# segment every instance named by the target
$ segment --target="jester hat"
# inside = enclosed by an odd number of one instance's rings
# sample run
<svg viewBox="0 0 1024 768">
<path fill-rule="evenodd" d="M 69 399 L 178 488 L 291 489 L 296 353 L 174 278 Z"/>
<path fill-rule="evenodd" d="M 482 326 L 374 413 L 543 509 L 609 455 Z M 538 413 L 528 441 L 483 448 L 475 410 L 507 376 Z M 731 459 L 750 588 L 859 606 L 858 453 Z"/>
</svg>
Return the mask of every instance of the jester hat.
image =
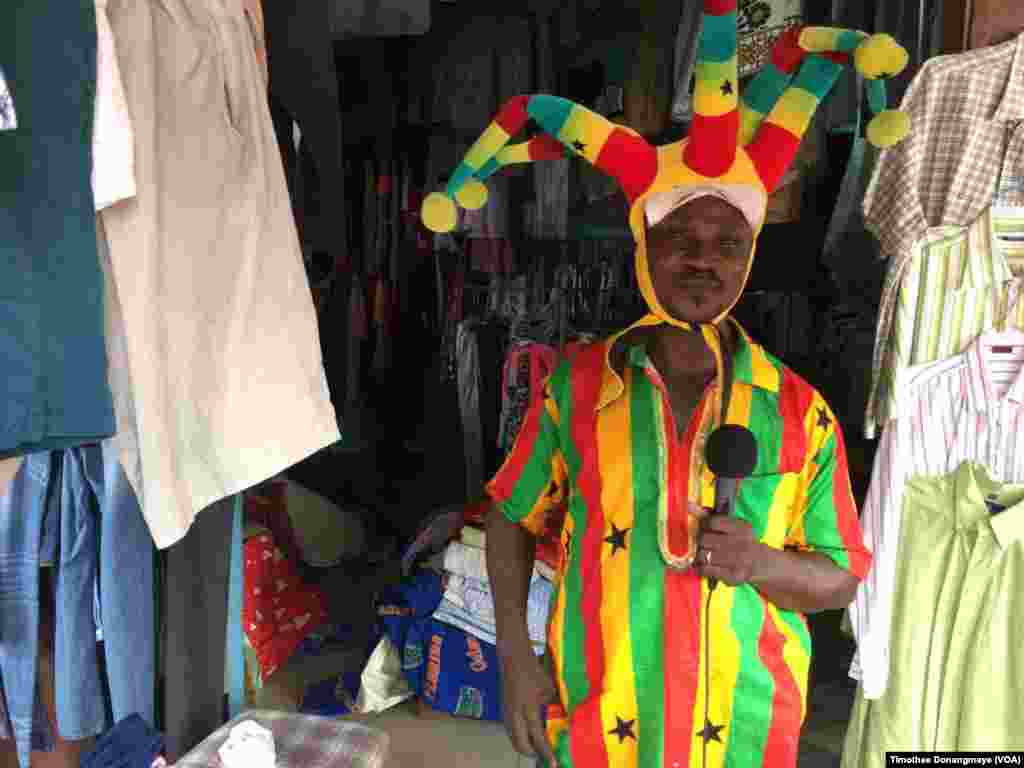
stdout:
<svg viewBox="0 0 1024 768">
<path fill-rule="evenodd" d="M 472 211 L 486 204 L 487 191 L 483 181 L 504 166 L 576 155 L 616 178 L 629 201 L 629 225 L 636 242 L 636 280 L 650 311 L 637 325 L 667 324 L 701 333 L 715 357 L 719 375 L 728 380 L 718 325 L 734 307 L 729 307 L 711 323 L 699 327 L 667 313 L 654 291 L 647 259 L 646 228 L 683 202 L 708 193 L 728 200 L 744 214 L 754 233 L 754 249 L 765 219 L 768 197 L 776 189 L 793 161 L 818 106 L 834 86 L 845 64 L 851 61 L 865 79 L 869 106 L 875 115 L 866 129 L 869 142 L 881 147 L 894 145 L 910 131 L 908 115 L 887 109 L 884 79 L 902 72 L 910 57 L 891 36 L 824 27 L 799 27 L 785 32 L 774 45 L 770 62 L 739 96 L 737 47 L 737 0 L 703 0 L 703 13 L 695 73 L 694 118 L 686 140 L 654 147 L 636 132 L 571 101 L 551 95 L 518 96 L 508 101 L 452 174 L 444 192 L 434 192 L 425 199 L 420 213 L 425 226 L 436 232 L 450 232 L 457 224 L 456 203 Z M 518 145 L 509 143 L 531 118 L 544 132 Z M 724 424 L 726 404 L 718 388 L 716 407 Z M 752 252 L 744 283 L 750 277 Z"/>
</svg>

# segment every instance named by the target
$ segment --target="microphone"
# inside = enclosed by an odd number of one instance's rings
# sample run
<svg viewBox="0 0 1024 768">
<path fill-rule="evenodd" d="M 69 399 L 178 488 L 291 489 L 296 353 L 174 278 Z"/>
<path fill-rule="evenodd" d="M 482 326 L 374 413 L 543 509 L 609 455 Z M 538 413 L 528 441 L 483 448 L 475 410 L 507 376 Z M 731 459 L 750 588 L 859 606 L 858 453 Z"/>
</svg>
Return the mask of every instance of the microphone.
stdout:
<svg viewBox="0 0 1024 768">
<path fill-rule="evenodd" d="M 757 462 L 757 442 L 752 432 L 745 427 L 727 424 L 720 427 L 711 434 L 706 445 L 705 455 L 708 467 L 716 477 L 715 494 L 715 505 L 711 514 L 734 515 L 735 504 L 741 480 L 752 474 Z"/>
</svg>

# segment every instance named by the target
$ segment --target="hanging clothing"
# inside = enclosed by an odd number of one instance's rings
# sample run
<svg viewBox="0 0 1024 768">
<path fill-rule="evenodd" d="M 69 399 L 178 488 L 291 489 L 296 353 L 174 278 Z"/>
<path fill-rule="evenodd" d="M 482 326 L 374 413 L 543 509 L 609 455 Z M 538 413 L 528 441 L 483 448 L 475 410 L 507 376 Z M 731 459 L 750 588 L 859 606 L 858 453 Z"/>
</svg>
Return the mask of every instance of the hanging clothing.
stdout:
<svg viewBox="0 0 1024 768">
<path fill-rule="evenodd" d="M 126 101 L 115 41 L 107 12 L 108 0 L 95 0 L 97 36 L 97 74 L 95 112 L 92 149 L 92 187 L 97 211 L 134 196 L 136 192 L 134 169 L 134 134 L 131 117 Z"/>
<path fill-rule="evenodd" d="M 704 444 L 712 419 L 715 386 L 709 387 L 680 440 L 665 386 L 646 353 L 642 338 L 627 333 L 582 348 L 553 374 L 542 397 L 533 402 L 511 456 L 487 489 L 507 517 L 540 536 L 547 516 L 566 497 L 570 502 L 561 540 L 567 553 L 547 639 L 558 677 L 561 708 L 549 710 L 548 735 L 560 765 L 656 767 L 691 764 L 706 747 L 708 768 L 730 765 L 796 766 L 800 728 L 805 715 L 810 638 L 804 617 L 771 605 L 749 583 L 734 588 L 719 584 L 713 595 L 695 570 L 668 567 L 665 545 L 671 554 L 692 553 L 697 520 L 690 515 L 687 500 L 711 507 L 714 499 L 714 479 L 703 463 Z M 871 556 L 862 543 L 841 432 L 822 396 L 757 345 L 735 324 L 738 335 L 729 421 L 754 430 L 759 446 L 757 468 L 740 488 L 736 512 L 765 544 L 820 552 L 860 579 L 867 573 Z M 716 685 L 704 691 L 705 673 Z"/>
<path fill-rule="evenodd" d="M 469 320 L 458 325 L 456 338 L 455 359 L 457 366 L 457 383 L 464 448 L 466 484 L 466 500 L 473 501 L 481 495 L 486 480 L 484 466 L 484 443 L 480 399 L 481 395 L 480 360 L 476 324 Z"/>
<path fill-rule="evenodd" d="M 6 495 L 0 496 L 0 634 L 0 679 L 3 685 L 10 725 L 16 744 L 19 766 L 29 768 L 36 700 L 39 647 L 40 595 L 39 582 L 41 534 L 44 517 L 52 513 L 51 506 L 59 503 L 59 495 L 53 493 L 52 479 L 60 471 L 48 452 L 27 454 Z"/>
<path fill-rule="evenodd" d="M 889 337 L 885 341 L 883 363 L 875 374 L 874 409 L 868 415 L 872 430 L 883 426 L 896 415 L 895 381 L 906 367 L 938 361 L 961 353 L 985 330 L 992 327 L 1005 310 L 1009 284 L 1014 278 L 1003 244 L 998 238 L 991 210 L 987 209 L 965 230 L 958 227 L 933 227 L 912 249 L 911 257 L 904 268 Z M 1007 231 L 1013 220 L 1004 215 L 1000 224 Z M 1018 214 L 1018 231 L 1024 230 L 1024 215 Z"/>
<path fill-rule="evenodd" d="M 741 78 L 756 74 L 770 59 L 772 49 L 777 39 L 788 30 L 801 25 L 803 21 L 803 0 L 762 0 L 758 2 L 740 2 L 738 13 L 738 44 L 739 74 Z"/>
<path fill-rule="evenodd" d="M 983 50 L 931 59 L 919 70 L 900 108 L 909 114 L 915 128 L 906 140 L 882 153 L 863 203 L 866 227 L 880 240 L 883 255 L 890 260 L 879 310 L 878 329 L 872 369 L 873 383 L 867 410 L 866 434 L 871 439 L 880 425 L 874 421 L 880 379 L 902 279 L 915 254 L 914 247 L 932 226 L 969 226 L 994 201 L 1000 176 L 1019 176 L 1024 165 L 1024 34 L 1013 41 Z M 1007 204 L 1024 205 L 1024 187 Z"/>
<path fill-rule="evenodd" d="M 113 434 L 115 426 L 104 351 L 102 277 L 97 259 L 94 203 L 90 164 L 97 80 L 97 41 L 96 10 L 92 1 L 72 5 L 51 0 L 30 3 L 6 3 L 0 17 L 0 64 L 17 113 L 17 128 L 0 131 L 0 259 L 0 356 L 4 366 L 0 405 L 0 458 L 45 450 L 56 450 L 101 440 Z M 61 40 L 61 55 L 54 56 L 54 40 Z"/>
<path fill-rule="evenodd" d="M 211 0 L 171 0 L 158 8 L 142 0 L 122 0 L 108 7 L 136 135 L 138 196 L 102 212 L 125 333 L 135 429 L 118 429 L 122 460 L 158 548 L 168 547 L 185 535 L 199 510 L 272 476 L 338 440 L 338 426 L 323 371 L 315 314 L 250 29 L 241 5 Z"/>
<path fill-rule="evenodd" d="M 65 740 L 79 740 L 98 735 L 110 726 L 105 714 L 104 689 L 108 690 L 115 723 L 135 713 L 154 726 L 155 684 L 153 543 L 135 495 L 120 464 L 115 447 L 109 442 L 65 451 L 61 461 L 59 528 L 59 553 L 55 576 L 55 626 L 54 657 L 56 714 L 59 733 Z M 98 662 L 96 646 L 97 629 L 101 627 L 105 658 L 105 679 Z M 94 595 L 98 595 L 99 623 L 94 608 Z"/>
<path fill-rule="evenodd" d="M 1000 381 L 1006 392 L 1000 392 L 989 368 L 989 359 L 981 341 L 976 341 L 965 353 L 945 361 L 906 369 L 898 386 L 898 417 L 887 426 L 877 450 L 872 479 L 862 514 L 865 540 L 874 557 L 874 567 L 859 587 L 848 614 L 858 644 L 850 675 L 860 681 L 866 699 L 877 699 L 885 693 L 894 664 L 890 650 L 890 631 L 894 614 L 893 597 L 898 563 L 905 558 L 898 548 L 905 485 L 910 478 L 945 476 L 967 461 L 982 463 L 996 480 L 1007 482 L 1024 482 L 1024 369 L 1014 379 Z"/>
<path fill-rule="evenodd" d="M 1024 586 L 1019 581 L 1024 569 L 1024 484 L 1002 484 L 990 477 L 983 466 L 967 461 L 951 473 L 934 477 L 915 477 L 906 483 L 898 539 L 900 554 L 893 585 L 894 621 L 891 633 L 891 680 L 882 698 L 870 701 L 859 688 L 844 743 L 842 768 L 883 768 L 887 751 L 946 752 L 1024 749 L 1024 716 L 1020 704 L 1024 696 L 1024 660 L 1020 652 L 1024 639 L 1019 617 L 1024 614 Z"/>
</svg>

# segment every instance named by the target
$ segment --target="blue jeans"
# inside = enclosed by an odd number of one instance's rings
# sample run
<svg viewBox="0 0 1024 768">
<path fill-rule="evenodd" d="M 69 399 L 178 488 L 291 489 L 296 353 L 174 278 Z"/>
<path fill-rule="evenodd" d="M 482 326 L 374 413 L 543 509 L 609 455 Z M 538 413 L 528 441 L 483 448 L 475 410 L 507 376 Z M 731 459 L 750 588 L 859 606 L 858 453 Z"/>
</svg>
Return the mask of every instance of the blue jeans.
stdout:
<svg viewBox="0 0 1024 768">
<path fill-rule="evenodd" d="M 56 494 L 50 493 L 53 464 L 50 454 L 45 452 L 28 455 L 12 481 L 6 495 L 0 498 L 0 670 L 11 728 L 16 742 L 19 764 L 24 768 L 29 767 L 37 684 L 39 620 L 39 574 L 41 533 L 48 506 L 58 502 Z"/>
<path fill-rule="evenodd" d="M 108 726 L 96 649 L 96 625 L 94 603 L 97 575 L 99 579 L 99 610 L 105 649 L 106 671 L 114 722 L 138 713 L 151 727 L 154 722 L 155 680 L 153 594 L 153 543 L 136 497 L 120 465 L 116 452 L 109 443 L 65 450 L 61 485 L 60 560 L 56 576 L 54 657 L 58 730 L 64 739 L 80 739 L 99 734 Z"/>
</svg>

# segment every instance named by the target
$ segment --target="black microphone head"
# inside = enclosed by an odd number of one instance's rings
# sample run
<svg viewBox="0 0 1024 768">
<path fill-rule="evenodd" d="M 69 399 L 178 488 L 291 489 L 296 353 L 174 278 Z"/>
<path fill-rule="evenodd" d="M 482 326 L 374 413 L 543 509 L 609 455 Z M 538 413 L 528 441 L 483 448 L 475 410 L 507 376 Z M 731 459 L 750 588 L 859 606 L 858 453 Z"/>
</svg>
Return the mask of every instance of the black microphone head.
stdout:
<svg viewBox="0 0 1024 768">
<path fill-rule="evenodd" d="M 753 473 L 757 463 L 757 442 L 752 432 L 745 427 L 727 424 L 720 427 L 711 434 L 707 442 L 705 454 L 708 467 L 716 476 L 730 478 L 744 478 Z"/>
</svg>

